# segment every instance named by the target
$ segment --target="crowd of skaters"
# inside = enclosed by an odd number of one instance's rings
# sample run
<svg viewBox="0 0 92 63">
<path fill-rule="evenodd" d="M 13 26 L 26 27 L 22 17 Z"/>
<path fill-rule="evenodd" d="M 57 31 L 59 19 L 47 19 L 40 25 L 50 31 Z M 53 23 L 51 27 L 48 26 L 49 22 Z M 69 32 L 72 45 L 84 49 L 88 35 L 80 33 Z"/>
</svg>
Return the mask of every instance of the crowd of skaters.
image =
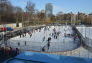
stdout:
<svg viewBox="0 0 92 63">
<path fill-rule="evenodd" d="M 30 39 L 32 37 L 32 33 L 35 33 L 37 31 L 41 32 L 41 28 L 37 29 L 32 29 L 31 31 L 27 30 L 23 30 L 23 31 L 20 30 L 18 34 L 20 37 L 21 38 L 26 36 L 28 32 L 29 36 L 30 34 Z"/>
<path fill-rule="evenodd" d="M 30 38 L 32 37 L 32 33 L 35 33 L 36 31 L 41 32 L 42 28 L 38 28 L 40 29 L 34 29 L 30 31 L 25 31 L 27 30 L 21 31 L 19 31 L 19 34 L 20 38 L 25 37 L 27 33 L 29 34 Z M 51 37 L 48 37 L 47 42 L 47 46 L 49 50 L 50 45 Z M 48 27 L 44 27 L 44 32 L 47 30 L 49 30 L 50 26 Z M 44 42 L 46 38 L 46 37 L 44 35 L 43 40 Z M 18 42 L 18 46 L 20 46 L 20 42 Z M 25 47 L 27 43 L 25 40 Z M 56 34 L 55 35 L 56 37 Z"/>
<path fill-rule="evenodd" d="M 52 33 L 49 34 L 50 38 L 49 36 L 47 40 L 47 45 L 43 47 L 42 49 L 43 53 L 45 51 L 45 47 L 47 46 L 49 51 L 50 46 L 50 42 L 52 38 L 57 39 L 58 39 L 58 38 L 61 33 L 62 32 L 58 31 L 54 28 Z M 74 32 L 69 34 L 65 33 L 64 32 L 64 37 L 72 37 L 74 40 L 75 43 L 76 39 L 79 39 L 78 35 Z M 48 28 L 44 28 L 44 31 L 48 30 L 48 32 L 50 27 L 46 27 Z M 45 35 L 43 38 L 43 42 L 45 39 Z M 66 32 L 65 28 L 64 31 Z"/>
<path fill-rule="evenodd" d="M 62 33 L 60 31 L 56 32 L 58 31 L 54 28 L 52 33 L 50 33 L 48 38 L 47 39 L 47 44 L 46 45 L 49 51 L 49 49 L 51 44 L 50 43 L 52 42 L 49 42 L 53 39 L 51 38 L 57 39 L 58 38 L 60 33 Z M 50 25 L 49 27 L 45 27 L 44 30 L 44 31 L 48 30 L 49 32 L 50 28 Z M 45 45 L 42 49 L 43 53 L 45 50 Z M 45 39 L 45 35 L 43 38 L 43 42 Z"/>
<path fill-rule="evenodd" d="M 19 31 L 19 34 L 17 34 L 21 37 L 19 38 L 25 37 L 27 33 L 31 36 L 30 37 L 32 36 L 32 32 L 25 30 L 23 31 Z"/>
<path fill-rule="evenodd" d="M 61 33 L 61 31 L 57 30 L 56 29 L 54 26 L 53 32 L 50 33 L 48 38 L 46 39 L 46 36 L 43 36 L 42 41 L 42 42 L 46 40 L 47 42 L 47 45 L 46 45 L 48 48 L 49 50 L 50 44 L 50 40 L 51 42 L 52 38 L 57 39 L 58 39 L 58 38 Z M 42 29 L 44 29 L 44 32 L 49 31 L 50 31 L 51 26 L 46 27 L 37 29 L 34 29 L 30 31 L 24 31 L 24 34 L 19 34 L 21 39 L 21 37 L 25 37 L 27 33 L 28 33 L 31 39 L 32 35 L 32 34 L 36 32 L 36 31 L 41 32 Z M 64 33 L 64 37 L 73 37 L 75 41 L 76 37 L 77 38 L 79 37 L 75 34 L 68 34 Z M 27 42 L 25 40 L 25 46 Z M 45 49 L 45 45 L 42 49 L 42 51 L 44 47 Z M 65 28 L 64 31 L 66 32 Z M 20 33 L 22 33 L 21 30 Z M 19 42 L 18 45 L 20 45 Z"/>
<path fill-rule="evenodd" d="M 51 38 L 57 39 L 58 39 L 58 38 L 61 33 L 61 31 L 57 30 L 56 29 L 54 26 L 53 32 L 50 33 L 48 38 L 45 37 L 47 36 L 43 36 L 42 41 L 43 43 L 46 39 L 47 43 L 46 45 L 49 51 L 49 49 L 51 44 L 50 43 L 52 42 L 49 42 L 53 39 Z M 25 37 L 28 32 L 29 35 L 31 39 L 32 35 L 32 34 L 36 32 L 36 31 L 41 32 L 42 29 L 44 29 L 44 32 L 49 31 L 50 31 L 51 26 L 47 26 L 47 27 L 36 29 L 32 29 L 34 30 L 28 31 L 24 30 L 22 34 L 22 32 L 21 30 L 19 36 L 20 34 L 20 38 L 23 37 Z M 72 33 L 73 34 L 68 34 L 64 33 L 64 37 L 73 37 L 75 42 L 76 38 L 78 38 L 78 36 L 77 35 Z M 45 47 L 46 46 L 42 47 L 42 51 L 45 51 Z M 27 43 L 25 40 L 25 47 Z M 18 43 L 18 46 L 20 46 L 20 43 Z M 64 31 L 66 32 L 65 28 Z"/>
</svg>

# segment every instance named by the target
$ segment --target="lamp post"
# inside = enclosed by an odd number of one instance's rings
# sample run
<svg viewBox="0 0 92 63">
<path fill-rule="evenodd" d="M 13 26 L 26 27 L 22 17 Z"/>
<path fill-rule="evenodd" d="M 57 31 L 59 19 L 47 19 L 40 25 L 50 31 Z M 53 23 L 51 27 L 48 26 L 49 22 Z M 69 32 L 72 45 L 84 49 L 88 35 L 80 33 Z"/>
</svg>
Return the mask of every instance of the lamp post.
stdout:
<svg viewBox="0 0 92 63">
<path fill-rule="evenodd" d="M 71 13 L 71 26 L 72 24 L 72 11 Z"/>
<path fill-rule="evenodd" d="M 85 39 L 86 37 L 86 26 L 85 28 Z"/>
<path fill-rule="evenodd" d="M 2 40 L 5 46 L 7 43 L 5 41 L 6 35 L 5 37 L 6 32 L 5 34 L 6 30 L 5 29 L 6 25 L 3 24 L 3 40 Z"/>
</svg>

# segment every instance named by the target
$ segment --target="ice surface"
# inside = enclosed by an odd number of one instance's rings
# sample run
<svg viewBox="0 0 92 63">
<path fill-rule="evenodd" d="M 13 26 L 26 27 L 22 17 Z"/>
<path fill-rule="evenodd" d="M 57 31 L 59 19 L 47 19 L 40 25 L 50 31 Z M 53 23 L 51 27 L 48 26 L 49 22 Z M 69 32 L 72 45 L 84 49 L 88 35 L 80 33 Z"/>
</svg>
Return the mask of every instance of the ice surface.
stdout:
<svg viewBox="0 0 92 63">
<path fill-rule="evenodd" d="M 75 40 L 74 42 L 74 38 L 71 36 L 67 37 L 66 38 L 64 34 L 73 34 L 73 31 L 71 27 L 69 26 L 48 26 L 45 28 L 46 27 L 37 30 L 33 30 L 32 36 L 30 39 L 30 35 L 27 33 L 25 37 L 21 37 L 20 39 L 20 36 L 15 37 L 10 39 L 9 42 L 9 46 L 13 47 L 17 47 L 21 48 L 25 50 L 30 50 L 41 51 L 43 47 L 45 47 L 45 51 L 49 52 L 62 51 L 72 50 L 78 47 L 79 43 L 79 40 Z M 50 35 L 55 32 L 53 30 L 54 28 L 56 31 L 56 32 L 60 32 L 60 34 L 56 40 L 53 36 Z M 49 41 L 47 41 L 49 36 L 50 37 L 52 38 L 50 42 L 50 46 L 48 50 L 48 47 L 46 46 L 48 42 Z M 45 37 L 45 39 L 43 42 L 43 37 Z M 20 46 L 18 46 L 18 43 L 20 43 Z M 26 46 L 25 44 L 26 41 Z"/>
</svg>

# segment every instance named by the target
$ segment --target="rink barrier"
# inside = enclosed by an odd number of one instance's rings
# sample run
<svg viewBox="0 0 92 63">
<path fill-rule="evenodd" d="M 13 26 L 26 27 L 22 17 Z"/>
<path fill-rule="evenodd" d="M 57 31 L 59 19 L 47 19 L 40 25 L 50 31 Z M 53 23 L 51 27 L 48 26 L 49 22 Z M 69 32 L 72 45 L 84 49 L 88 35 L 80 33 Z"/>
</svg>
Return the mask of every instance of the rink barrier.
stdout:
<svg viewBox="0 0 92 63">
<path fill-rule="evenodd" d="M 62 53 L 66 52 L 64 53 L 71 52 L 78 49 L 79 48 L 76 48 L 73 50 L 61 51 L 49 52 L 38 51 L 30 50 L 26 50 L 28 51 L 37 52 L 48 53 L 56 53 L 54 54 L 58 53 Z"/>
<path fill-rule="evenodd" d="M 77 26 L 71 26 L 72 28 L 75 32 L 75 34 L 76 32 L 80 40 L 80 46 L 82 46 L 83 41 L 84 43 L 84 38 L 81 33 L 80 33 L 76 27 Z"/>
<path fill-rule="evenodd" d="M 31 51 L 36 51 L 35 49 L 34 50 L 32 50 L 32 48 L 31 47 L 34 47 L 34 46 L 31 46 L 31 45 L 27 45 L 26 46 L 24 44 L 25 41 L 21 41 L 22 42 L 22 45 L 18 46 L 18 42 L 21 42 L 17 40 L 17 43 L 16 40 L 15 41 L 14 40 L 10 42 L 11 44 L 9 44 L 9 42 L 8 42 L 8 46 L 14 47 L 14 48 L 19 47 L 19 49 L 23 49 L 23 47 L 26 47 L 27 46 L 27 48 L 26 49 L 29 48 Z M 56 49 L 59 49 L 60 50 L 61 49 L 61 51 L 58 51 L 57 50 L 55 52 L 67 52 L 67 51 L 71 51 L 77 49 L 79 46 L 77 46 L 78 45 L 78 43 L 76 45 L 76 46 L 70 49 L 62 49 L 60 47 L 56 47 Z M 37 52 L 42 52 L 42 49 L 45 45 L 46 49 L 49 48 L 46 46 L 47 44 L 44 45 L 44 46 L 40 46 L 38 45 L 38 46 L 35 46 L 35 48 L 37 47 L 40 47 L 40 49 Z M 46 50 L 44 52 L 53 53 L 54 52 L 53 49 L 54 46 L 51 49 L 53 52 Z M 34 42 L 34 44 L 38 44 L 39 42 Z M 62 43 L 65 44 L 64 47 L 67 47 L 66 43 Z M 15 44 L 15 45 L 11 45 L 12 43 Z M 55 45 L 57 42 L 54 42 Z M 15 43 L 13 43 L 14 41 Z M 65 50 L 65 51 L 62 51 Z M 60 42 L 61 43 L 61 42 Z M 20 44 L 21 44 L 21 43 Z M 16 45 L 17 45 L 17 46 Z M 31 47 L 30 47 L 31 46 Z"/>
<path fill-rule="evenodd" d="M 82 43 L 84 48 L 91 52 L 92 52 L 92 47 L 88 41 L 89 40 L 91 39 L 86 40 L 88 39 L 86 38 L 84 38 L 84 42 Z"/>
<path fill-rule="evenodd" d="M 12 47 L 11 45 L 10 47 L 14 48 L 18 48 L 22 51 L 20 52 L 26 51 L 30 51 L 39 52 L 43 52 L 42 49 L 42 47 L 39 51 L 35 50 L 30 50 L 32 49 L 28 50 L 23 49 L 24 46 L 14 46 Z M 56 52 L 52 51 L 54 52 L 49 51 L 51 52 L 47 51 L 44 51 L 44 53 L 51 53 L 62 52 L 66 52 L 73 51 L 79 48 L 77 47 L 75 48 L 70 50 L 62 51 L 54 51 Z"/>
<path fill-rule="evenodd" d="M 92 47 L 88 44 L 88 40 L 85 39 L 88 39 L 83 37 L 83 36 L 78 30 L 75 26 L 73 26 L 76 30 L 78 34 L 81 39 L 81 46 L 86 49 L 90 51 L 91 53 L 92 51 Z"/>
<path fill-rule="evenodd" d="M 78 49 L 78 48 L 73 49 L 73 50 L 61 51 L 50 52 L 44 51 L 46 52 L 41 51 L 31 50 L 32 49 L 29 50 L 21 49 L 21 47 L 16 47 L 18 46 L 14 47 L 11 48 L 19 48 L 20 52 L 28 51 L 37 52 L 48 53 L 60 53 L 58 52 L 62 53 L 66 52 L 64 53 L 69 52 L 71 52 Z"/>
</svg>

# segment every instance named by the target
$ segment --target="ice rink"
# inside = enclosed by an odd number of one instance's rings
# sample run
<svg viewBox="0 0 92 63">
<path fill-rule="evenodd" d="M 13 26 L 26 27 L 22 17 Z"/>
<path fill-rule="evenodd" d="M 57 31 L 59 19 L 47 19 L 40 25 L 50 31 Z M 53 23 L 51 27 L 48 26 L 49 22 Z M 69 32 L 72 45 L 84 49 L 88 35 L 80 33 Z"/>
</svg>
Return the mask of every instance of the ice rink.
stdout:
<svg viewBox="0 0 92 63">
<path fill-rule="evenodd" d="M 47 27 L 42 27 L 44 28 L 30 30 L 29 32 L 24 35 L 26 36 L 23 35 L 12 38 L 8 40 L 8 45 L 14 48 L 18 48 L 24 50 L 29 50 L 38 51 L 53 52 L 64 51 L 68 51 L 73 50 L 79 47 L 80 45 L 79 39 L 80 38 L 76 37 L 76 35 L 70 26 L 45 26 Z M 48 42 L 48 38 L 51 38 L 50 42 L 49 40 Z M 48 45 L 49 43 L 49 47 Z"/>
</svg>

